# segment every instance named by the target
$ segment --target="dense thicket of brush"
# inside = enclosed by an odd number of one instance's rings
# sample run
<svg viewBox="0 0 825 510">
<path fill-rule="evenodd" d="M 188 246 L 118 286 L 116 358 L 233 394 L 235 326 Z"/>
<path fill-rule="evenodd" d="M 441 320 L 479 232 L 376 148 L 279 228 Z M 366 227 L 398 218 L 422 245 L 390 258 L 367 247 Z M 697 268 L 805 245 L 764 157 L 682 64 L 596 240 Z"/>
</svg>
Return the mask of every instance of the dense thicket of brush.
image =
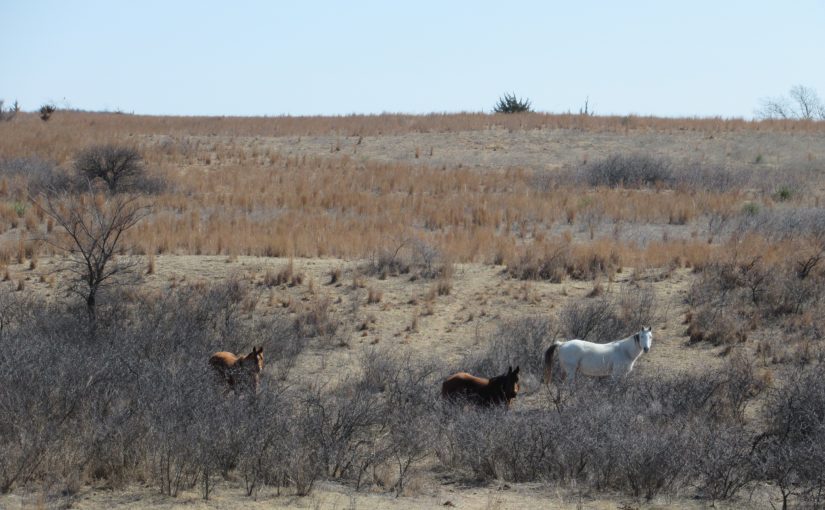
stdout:
<svg viewBox="0 0 825 510">
<path fill-rule="evenodd" d="M 302 335 L 292 319 L 279 315 L 253 322 L 242 316 L 246 289 L 237 281 L 217 285 L 187 287 L 149 295 L 108 295 L 92 331 L 83 310 L 31 301 L 12 293 L 2 293 L 0 327 L 0 491 L 36 482 L 54 494 L 73 495 L 82 484 L 96 478 L 115 486 L 146 479 L 165 495 L 196 489 L 205 497 L 227 477 L 244 480 L 250 496 L 265 485 L 307 495 L 319 479 L 339 479 L 357 488 L 369 486 L 403 494 L 406 482 L 425 458 L 435 456 L 448 470 L 482 480 L 537 481 L 615 491 L 638 497 L 693 494 L 710 499 L 734 497 L 755 481 L 769 481 L 788 500 L 820 505 L 825 484 L 820 468 L 825 457 L 825 371 L 818 362 L 773 389 L 746 357 L 734 356 L 719 370 L 659 373 L 637 370 L 622 382 L 584 381 L 574 390 L 560 385 L 536 391 L 529 407 L 519 400 L 510 412 L 443 405 L 438 395 L 439 383 L 450 369 L 412 354 L 370 349 L 362 355 L 360 372 L 333 384 L 326 379 L 316 384 L 289 369 L 304 347 L 331 348 Z M 481 371 L 502 362 L 523 365 L 526 378 L 540 369 L 542 339 L 586 325 L 588 315 L 571 305 L 558 322 L 537 318 L 505 325 L 472 367 Z M 205 361 L 216 349 L 243 352 L 262 343 L 268 366 L 259 395 L 228 393 Z M 651 304 L 642 299 L 611 311 L 616 322 L 656 312 Z M 763 416 L 746 411 L 760 397 Z"/>
</svg>

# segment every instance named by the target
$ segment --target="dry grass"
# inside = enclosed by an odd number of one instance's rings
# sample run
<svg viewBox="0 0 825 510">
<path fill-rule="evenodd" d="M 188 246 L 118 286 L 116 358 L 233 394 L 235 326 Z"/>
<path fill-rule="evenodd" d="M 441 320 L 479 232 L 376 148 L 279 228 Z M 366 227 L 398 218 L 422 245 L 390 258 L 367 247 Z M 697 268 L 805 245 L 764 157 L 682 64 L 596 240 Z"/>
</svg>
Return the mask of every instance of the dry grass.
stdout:
<svg viewBox="0 0 825 510">
<path fill-rule="evenodd" d="M 60 111 L 47 123 L 40 121 L 36 114 L 19 113 L 13 121 L 0 124 L 0 152 L 9 157 L 23 157 L 36 156 L 67 163 L 78 149 L 93 143 L 121 142 L 132 139 L 136 143 L 141 135 L 165 134 L 168 141 L 157 149 L 166 153 L 187 153 L 193 148 L 184 143 L 178 145 L 179 137 L 194 136 L 262 136 L 266 137 L 332 135 L 357 137 L 414 133 L 433 133 L 486 130 L 492 128 L 513 130 L 552 129 L 572 129 L 598 133 L 624 133 L 656 131 L 664 132 L 678 131 L 716 133 L 729 132 L 763 133 L 767 132 L 820 133 L 825 130 L 824 123 L 786 120 L 762 121 L 748 121 L 741 119 L 703 118 L 666 118 L 630 116 L 589 116 L 533 113 L 514 115 L 492 115 L 480 113 L 413 115 L 389 114 L 322 117 L 165 117 L 67 111 Z M 231 153 L 221 153 L 221 159 L 238 156 Z"/>
<path fill-rule="evenodd" d="M 754 211 L 817 205 L 822 189 L 817 176 L 806 168 L 796 173 L 819 183 L 801 193 L 775 194 L 773 189 L 661 187 L 634 189 L 592 187 L 536 169 L 536 162 L 517 166 L 492 162 L 478 169 L 464 166 L 459 152 L 449 165 L 431 162 L 433 148 L 382 159 L 360 153 L 388 136 L 440 133 L 472 133 L 472 137 L 507 136 L 547 145 L 557 133 L 579 133 L 591 146 L 608 137 L 614 150 L 635 146 L 633 140 L 654 133 L 669 135 L 672 143 L 695 144 L 697 162 L 707 155 L 697 139 L 713 145 L 715 136 L 731 133 L 753 138 L 751 143 L 716 148 L 732 166 L 752 164 L 754 151 L 771 155 L 758 168 L 778 168 L 790 158 L 815 166 L 818 148 L 810 148 L 806 154 L 778 154 L 758 147 L 783 145 L 766 137 L 804 137 L 822 132 L 821 122 L 756 122 L 716 119 L 671 119 L 534 114 L 505 116 L 470 113 L 416 116 L 394 115 L 298 118 L 172 118 L 60 111 L 46 124 L 33 115 L 20 115 L 13 122 L 0 124 L 0 153 L 7 157 L 34 157 L 68 167 L 75 153 L 93 143 L 111 142 L 140 148 L 151 171 L 169 181 L 168 191 L 153 198 L 155 214 L 126 236 L 127 251 L 143 254 L 368 258 L 378 252 L 393 252 L 403 240 L 413 239 L 445 261 L 534 266 L 560 246 L 568 246 L 563 264 L 544 277 L 557 281 L 568 274 L 581 279 L 610 274 L 625 267 L 703 267 L 722 249 L 727 237 L 719 235 L 711 219 L 737 217 L 749 203 Z M 0 175 L 0 261 L 23 260 L 19 243 L 54 229 L 36 208 L 27 207 L 24 175 Z M 332 135 L 333 145 L 326 144 L 325 154 L 294 153 L 281 141 Z M 537 166 L 577 173 L 583 164 L 550 159 Z M 266 284 L 296 284 L 288 274 L 279 274 Z M 581 159 L 594 160 L 603 155 L 594 148 Z M 450 158 L 449 147 L 438 147 L 439 157 Z M 487 149 L 473 148 L 480 155 Z"/>
<path fill-rule="evenodd" d="M 154 215 L 129 233 L 125 241 L 131 251 L 142 254 L 236 255 L 365 258 L 377 250 L 393 251 L 402 239 L 414 239 L 433 248 L 447 261 L 513 264 L 516 259 L 538 255 L 561 245 L 570 244 L 568 273 L 589 278 L 594 272 L 609 273 L 622 266 L 659 267 L 678 261 L 679 265 L 701 266 L 716 246 L 707 244 L 703 219 L 710 215 L 735 215 L 746 195 L 742 192 L 624 190 L 609 188 L 590 189 L 573 184 L 544 191 L 531 187 L 532 174 L 522 171 L 476 172 L 469 169 L 442 170 L 419 166 L 360 162 L 345 156 L 336 158 L 280 158 L 277 166 L 249 166 L 227 165 L 220 168 L 185 168 L 172 175 L 176 190 L 154 197 Z M 17 256 L 23 258 L 22 238 L 50 228 L 32 213 L 24 231 L 10 219 L 11 233 L 19 232 Z M 275 278 L 275 284 L 287 283 L 292 277 L 287 269 Z M 639 224 L 652 233 L 640 237 Z"/>
</svg>

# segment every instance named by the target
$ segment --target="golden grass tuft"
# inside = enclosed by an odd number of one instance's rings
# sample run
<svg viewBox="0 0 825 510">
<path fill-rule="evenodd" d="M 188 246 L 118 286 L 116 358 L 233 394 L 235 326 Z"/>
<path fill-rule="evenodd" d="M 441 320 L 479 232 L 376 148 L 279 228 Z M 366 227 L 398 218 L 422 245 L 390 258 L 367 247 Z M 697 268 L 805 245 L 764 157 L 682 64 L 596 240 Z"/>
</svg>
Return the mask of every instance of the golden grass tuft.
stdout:
<svg viewBox="0 0 825 510">
<path fill-rule="evenodd" d="M 368 291 L 367 302 L 369 304 L 375 304 L 380 302 L 383 296 L 383 292 L 379 289 L 372 287 L 368 287 Z"/>
</svg>

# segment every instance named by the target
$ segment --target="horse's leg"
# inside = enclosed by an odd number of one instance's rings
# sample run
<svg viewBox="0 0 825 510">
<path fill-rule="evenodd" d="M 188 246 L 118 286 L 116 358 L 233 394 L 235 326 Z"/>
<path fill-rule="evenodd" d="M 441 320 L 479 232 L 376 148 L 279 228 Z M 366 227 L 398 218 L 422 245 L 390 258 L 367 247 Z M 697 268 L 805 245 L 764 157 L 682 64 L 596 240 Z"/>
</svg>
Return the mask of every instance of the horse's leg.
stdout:
<svg viewBox="0 0 825 510">
<path fill-rule="evenodd" d="M 577 379 L 578 367 L 578 363 L 568 366 L 567 370 L 568 378 L 568 382 L 571 386 L 575 387 Z"/>
</svg>

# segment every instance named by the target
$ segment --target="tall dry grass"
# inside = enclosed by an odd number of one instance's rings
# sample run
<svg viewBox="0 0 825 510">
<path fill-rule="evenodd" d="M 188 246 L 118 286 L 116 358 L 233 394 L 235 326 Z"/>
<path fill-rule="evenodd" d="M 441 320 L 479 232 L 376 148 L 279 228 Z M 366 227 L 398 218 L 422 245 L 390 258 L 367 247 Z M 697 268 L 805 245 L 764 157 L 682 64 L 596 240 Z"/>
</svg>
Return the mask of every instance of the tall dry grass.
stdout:
<svg viewBox="0 0 825 510">
<path fill-rule="evenodd" d="M 125 235 L 123 249 L 137 253 L 369 258 L 413 245 L 441 260 L 502 264 L 526 270 L 515 272 L 526 278 L 560 248 L 565 250 L 561 273 L 585 278 L 629 267 L 704 266 L 725 246 L 737 217 L 816 204 L 811 193 L 793 193 L 779 203 L 761 168 L 704 168 L 700 162 L 675 163 L 667 168 L 674 181 L 634 187 L 593 186 L 580 176 L 590 168 L 587 164 L 556 173 L 507 168 L 430 167 L 417 163 L 365 161 L 357 155 L 286 155 L 242 137 L 341 133 L 341 136 L 432 131 L 478 130 L 499 127 L 516 130 L 546 128 L 599 130 L 820 131 L 821 122 L 749 122 L 740 120 L 628 118 L 538 114 L 509 116 L 476 114 L 410 116 L 398 115 L 295 118 L 191 118 L 60 112 L 47 124 L 28 114 L 0 126 L 0 150 L 5 161 L 16 161 L 8 172 L 0 168 L 0 253 L 12 253 L 21 240 L 37 237 L 50 230 L 43 216 L 26 206 L 27 185 L 24 169 L 35 168 L 47 183 L 50 164 L 67 170 L 78 151 L 94 143 L 112 142 L 140 148 L 151 171 L 169 183 L 165 191 L 153 197 L 154 215 Z M 800 182 L 817 182 L 816 172 L 805 168 Z M 720 178 L 737 184 L 719 187 Z"/>
<path fill-rule="evenodd" d="M 169 137 L 194 136 L 266 137 L 323 135 L 366 136 L 423 132 L 457 132 L 503 128 L 509 130 L 564 129 L 620 133 L 660 131 L 665 132 L 692 131 L 715 133 L 740 131 L 751 132 L 822 133 L 825 129 L 825 123 L 812 121 L 780 120 L 753 121 L 715 117 L 705 118 L 664 118 L 644 116 L 585 116 L 570 114 L 530 113 L 511 115 L 466 112 L 450 114 L 409 115 L 398 114 L 298 117 L 169 117 L 71 111 L 57 111 L 49 122 L 42 122 L 35 113 L 19 113 L 13 121 L 0 124 L 0 154 L 4 157 L 42 157 L 64 163 L 70 160 L 76 150 L 87 145 L 114 142 L 139 144 L 139 136 L 153 135 Z"/>
</svg>

